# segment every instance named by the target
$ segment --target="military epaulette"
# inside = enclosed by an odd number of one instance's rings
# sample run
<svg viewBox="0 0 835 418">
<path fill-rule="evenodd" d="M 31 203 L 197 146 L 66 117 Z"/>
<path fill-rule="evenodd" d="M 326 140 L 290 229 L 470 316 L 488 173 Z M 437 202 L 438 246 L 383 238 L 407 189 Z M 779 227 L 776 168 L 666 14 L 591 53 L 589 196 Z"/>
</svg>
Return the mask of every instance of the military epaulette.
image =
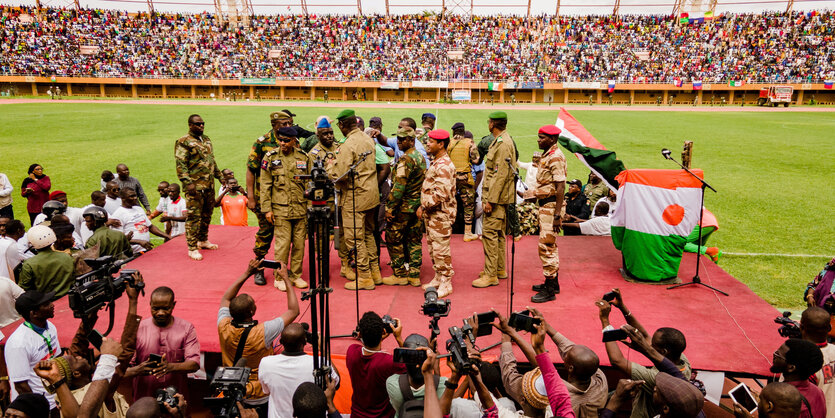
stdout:
<svg viewBox="0 0 835 418">
<path fill-rule="evenodd" d="M 276 148 L 271 150 L 266 153 L 265 152 L 264 158 L 270 157 L 272 155 L 277 154 L 280 149 L 281 148 Z"/>
<path fill-rule="evenodd" d="M 260 143 L 267 141 L 271 136 L 271 131 L 270 131 L 265 134 L 259 137 L 256 141 Z"/>
<path fill-rule="evenodd" d="M 303 150 L 299 147 L 296 147 L 295 150 L 300 153 L 304 155 L 304 156 L 308 156 L 308 153 Z"/>
</svg>

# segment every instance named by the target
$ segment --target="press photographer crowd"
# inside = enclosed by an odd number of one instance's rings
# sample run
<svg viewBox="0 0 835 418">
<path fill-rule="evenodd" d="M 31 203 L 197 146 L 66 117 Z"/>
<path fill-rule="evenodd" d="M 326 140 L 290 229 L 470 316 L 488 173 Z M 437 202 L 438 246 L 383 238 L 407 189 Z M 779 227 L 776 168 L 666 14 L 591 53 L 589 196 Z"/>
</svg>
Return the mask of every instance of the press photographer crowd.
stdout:
<svg viewBox="0 0 835 418">
<path fill-rule="evenodd" d="M 340 417 L 335 401 L 338 391 L 350 391 L 351 417 L 615 417 L 704 417 L 705 391 L 685 354 L 688 338 L 672 324 L 650 332 L 635 318 L 619 288 L 587 300 L 599 309 L 601 335 L 610 369 L 601 368 L 600 353 L 561 334 L 571 322 L 547 317 L 534 306 L 554 301 L 560 292 L 557 235 L 610 235 L 608 216 L 617 206 L 617 195 L 600 173 L 590 172 L 587 182 L 568 179 L 558 126 L 544 125 L 536 134 L 540 151 L 524 164 L 509 132 L 506 112 L 489 113 L 486 136 L 476 142 L 462 121 L 452 124 L 451 133 L 437 127 L 435 114 L 403 118 L 391 136 L 383 134 L 382 118 L 371 117 L 368 124 L 352 110 L 341 111 L 334 120 L 321 115 L 307 132 L 287 109 L 269 114 L 270 129 L 250 149 L 243 183 L 231 169 L 219 169 L 201 115 L 187 117 L 188 134 L 175 141 L 176 181 L 159 183 L 159 203 L 155 208 L 125 163 L 103 172 L 85 208 L 69 207 L 67 193 L 54 189 L 42 165 L 32 163 L 20 189 L 29 215 L 29 230 L 12 212 L 12 184 L 4 173 L 0 179 L 0 328 L 20 322 L 11 335 L 0 334 L 3 348 L 0 370 L 0 394 L 6 417 L 183 417 L 198 409 L 222 417 Z M 213 278 L 231 282 L 215 309 L 222 366 L 211 371 L 209 392 L 195 398 L 187 376 L 202 369 L 200 344 L 194 325 L 174 315 L 177 299 L 168 286 L 146 287 L 141 272 L 122 267 L 153 249 L 151 233 L 167 241 L 182 234 L 187 245 L 183 263 L 209 263 L 200 251 L 223 251 L 208 238 L 214 207 L 221 207 L 223 226 L 247 226 L 250 211 L 258 220 L 253 256 L 238 279 Z M 807 308 L 798 323 L 781 316 L 779 333 L 788 339 L 773 352 L 773 379 L 757 395 L 743 385 L 730 392 L 736 417 L 835 417 L 835 351 L 830 312 L 835 311 L 835 258 L 806 289 Z M 505 248 L 523 234 L 538 235 L 538 253 L 545 277 L 532 290 L 530 308 L 506 316 L 488 307 L 444 331 L 437 319 L 449 316 L 454 274 L 450 247 L 453 231 L 465 241 L 483 241 L 484 269 L 470 285 L 476 288 L 496 286 L 512 272 Z M 370 291 L 381 285 L 423 287 L 422 313 L 431 319 L 429 333 L 403 336 L 401 320 L 369 311 L 361 315 L 346 353 L 332 353 L 328 317 L 328 257 L 331 239 L 338 252 L 345 289 Z M 251 277 L 259 287 L 267 284 L 266 268 L 274 270 L 273 287 L 286 294 L 286 312 L 265 322 L 255 320 L 256 299 L 240 290 Z M 72 342 L 59 341 L 54 302 L 65 296 L 79 325 Z M 719 226 L 713 219 L 688 237 L 687 251 L 705 254 L 717 263 L 722 252 L 704 242 Z M 120 338 L 108 336 L 116 321 L 114 303 L 126 299 L 128 308 Z M 485 339 L 495 331 L 502 335 L 497 361 L 487 357 Z M 421 277 L 422 239 L 428 243 L 434 276 Z M 311 324 L 300 323 L 300 300 L 311 299 Z M 348 376 L 339 375 L 330 354 L 344 354 Z M 382 277 L 380 251 L 387 251 L 393 275 Z M 641 354 L 650 368 L 629 359 L 622 346 Z M 617 329 L 609 323 L 612 310 L 619 312 L 625 325 Z M 149 303 L 151 316 L 143 319 L 136 312 L 140 303 Z M 398 347 L 389 355 L 381 343 L 392 336 Z M 548 350 L 557 350 L 562 366 L 558 372 Z M 305 260 L 313 266 L 320 266 L 301 279 Z M 107 326 L 97 317 L 107 309 Z M 274 240 L 274 260 L 266 259 Z M 308 289 L 300 298 L 293 288 Z M 335 139 L 334 124 L 343 138 Z"/>
</svg>

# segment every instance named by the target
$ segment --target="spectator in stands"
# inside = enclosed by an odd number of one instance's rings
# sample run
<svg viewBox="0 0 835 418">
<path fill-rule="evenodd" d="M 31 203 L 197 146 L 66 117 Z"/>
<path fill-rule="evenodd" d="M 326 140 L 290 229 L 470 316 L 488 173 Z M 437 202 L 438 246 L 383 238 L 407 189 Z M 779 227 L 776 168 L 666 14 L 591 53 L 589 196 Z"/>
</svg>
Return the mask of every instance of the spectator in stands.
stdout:
<svg viewBox="0 0 835 418">
<path fill-rule="evenodd" d="M 120 164 L 116 166 L 117 176 L 114 180 L 119 186 L 119 188 L 123 190 L 127 188 L 133 189 L 137 195 L 138 201 L 145 210 L 146 215 L 151 215 L 151 207 L 148 198 L 143 189 L 139 180 L 134 177 L 130 176 L 130 169 L 124 164 Z"/>
<path fill-rule="evenodd" d="M 827 413 L 827 404 L 823 391 L 817 386 L 810 382 L 809 378 L 820 370 L 824 362 L 823 354 L 815 343 L 805 340 L 792 338 L 785 341 L 773 354 L 773 364 L 770 370 L 774 373 L 782 373 L 783 380 L 796 388 L 807 401 L 801 408 L 801 416 L 810 416 L 814 418 L 824 418 Z"/>
<path fill-rule="evenodd" d="M 143 253 L 153 249 L 153 245 L 150 241 L 150 235 L 153 234 L 167 240 L 172 239 L 169 235 L 159 230 L 157 226 L 152 224 L 146 213 L 137 204 L 137 194 L 132 188 L 123 188 L 120 195 L 122 205 L 111 214 L 113 218 L 118 219 L 121 224 L 121 230 L 130 240 L 134 253 Z"/>
<path fill-rule="evenodd" d="M 134 401 L 147 396 L 154 396 L 156 389 L 172 386 L 181 390 L 188 387 L 187 374 L 197 371 L 200 367 L 200 348 L 195 329 L 191 323 L 172 314 L 176 304 L 174 292 L 170 288 L 163 286 L 155 289 L 150 296 L 150 309 L 152 317 L 141 320 L 137 334 L 136 351 L 125 374 L 125 378 L 133 378 L 133 396 Z M 151 354 L 162 357 L 160 361 L 150 358 Z"/>
<path fill-rule="evenodd" d="M 348 349 L 346 356 L 346 362 L 353 388 L 351 411 L 351 416 L 356 418 L 371 417 L 393 417 L 395 413 L 388 398 L 386 390 L 386 379 L 393 374 L 401 374 L 407 372 L 404 364 L 395 364 L 391 355 L 382 351 L 381 342 L 390 335 L 385 329 L 385 325 L 380 316 L 374 312 L 370 311 L 364 314 L 358 323 L 358 335 L 362 344 L 352 344 Z M 403 345 L 400 335 L 402 328 L 399 319 L 395 319 L 397 324 L 392 332 L 399 346 Z"/>
<path fill-rule="evenodd" d="M 577 223 L 589 219 L 590 214 L 590 210 L 587 197 L 582 192 L 582 184 L 580 180 L 575 179 L 567 182 L 568 186 L 568 190 L 565 194 L 565 215 L 563 218 L 563 223 Z M 574 231 L 570 230 L 563 231 L 565 235 L 579 235 L 579 231 Z"/>
<path fill-rule="evenodd" d="M 107 182 L 105 187 L 106 195 L 104 207 L 110 216 L 112 216 L 116 210 L 122 206 L 122 201 L 120 196 L 121 190 L 117 182 L 113 180 Z"/>
<path fill-rule="evenodd" d="M 185 234 L 185 222 L 188 212 L 186 204 L 186 200 L 182 198 L 180 194 L 181 191 L 179 183 L 174 183 L 169 185 L 168 190 L 168 196 L 169 200 L 167 207 L 167 212 L 159 219 L 163 222 L 170 223 L 171 227 L 170 232 L 166 232 L 171 238 Z"/>
<path fill-rule="evenodd" d="M 575 233 L 568 233 L 568 231 L 577 232 L 579 229 L 579 233 L 583 235 L 595 235 L 599 236 L 606 235 L 611 235 L 611 224 L 608 216 L 609 210 L 609 205 L 605 202 L 600 201 L 595 207 L 595 211 L 594 215 L 591 219 L 579 222 L 568 222 L 562 223 L 563 230 L 566 231 L 566 235 L 578 235 Z"/>
<path fill-rule="evenodd" d="M 222 212 L 221 221 L 221 225 L 238 226 L 248 226 L 247 198 L 246 193 L 240 186 L 237 180 L 234 177 L 227 180 L 226 185 L 216 199 L 215 206 L 220 207 Z"/>
<path fill-rule="evenodd" d="M 587 197 L 589 206 L 594 207 L 599 200 L 607 196 L 609 190 L 605 183 L 594 172 L 590 172 L 588 178 L 588 182 L 583 189 L 583 194 Z"/>
<path fill-rule="evenodd" d="M 48 199 L 51 182 L 49 176 L 43 174 L 43 167 L 39 164 L 33 164 L 29 166 L 28 175 L 23 181 L 21 187 L 21 195 L 27 199 L 27 210 L 29 214 L 31 226 L 35 225 L 34 221 L 36 216 L 40 213 L 43 205 Z"/>
<path fill-rule="evenodd" d="M 52 246 L 57 240 L 56 236 L 52 229 L 44 225 L 36 225 L 27 231 L 27 238 L 32 247 L 37 250 L 37 255 L 24 261 L 18 283 L 25 290 L 36 290 L 42 292 L 53 292 L 59 297 L 65 295 L 69 290 L 74 281 L 74 263 L 71 256 L 63 252 L 54 250 Z"/>
<path fill-rule="evenodd" d="M 259 368 L 262 360 L 274 353 L 274 342 L 286 327 L 292 323 L 299 314 L 298 298 L 293 291 L 287 292 L 287 310 L 280 316 L 263 323 L 254 320 L 256 306 L 253 298 L 247 294 L 237 295 L 244 283 L 256 272 L 263 269 L 258 258 L 249 262 L 245 271 L 227 290 L 221 300 L 217 322 L 223 365 L 228 367 L 232 366 L 241 358 L 247 358 L 247 366 L 253 370 L 247 389 L 245 404 L 266 414 L 269 390 L 263 390 L 259 377 L 263 370 Z M 289 281 L 286 266 L 282 265 L 274 271 L 285 282 Z M 270 401 L 270 410 L 272 411 L 274 407 Z M 284 351 L 289 350 L 285 344 Z"/>
<path fill-rule="evenodd" d="M 12 386 L 11 399 L 13 403 L 18 395 L 29 393 L 42 394 L 47 398 L 51 412 L 49 416 L 58 417 L 57 407 L 54 395 L 47 393 L 41 380 L 34 372 L 34 368 L 41 360 L 54 358 L 61 355 L 62 351 L 58 337 L 57 327 L 48 320 L 54 317 L 54 305 L 52 301 L 55 296 L 54 292 L 43 293 L 35 290 L 30 290 L 19 296 L 15 302 L 15 308 L 25 320 L 7 340 L 4 353 L 9 375 L 9 380 Z"/>
<path fill-rule="evenodd" d="M 85 248 L 91 248 L 98 245 L 99 256 L 104 256 L 109 255 L 116 258 L 129 257 L 133 254 L 130 242 L 125 234 L 110 228 L 107 225 L 108 216 L 106 211 L 102 207 L 92 206 L 85 210 L 83 215 L 85 223 L 85 227 L 90 230 L 94 231 L 85 244 Z"/>
<path fill-rule="evenodd" d="M 653 405 L 653 393 L 659 369 L 655 366 L 648 368 L 637 363 L 626 359 L 620 349 L 617 342 L 605 342 L 610 364 L 625 373 L 633 380 L 641 380 L 645 382 L 640 391 L 634 400 L 632 410 L 632 417 L 653 417 L 659 413 Z M 683 353 L 686 347 L 686 341 L 682 332 L 674 328 L 665 327 L 657 329 L 651 337 L 653 347 L 679 369 L 685 378 L 690 379 L 691 369 L 689 361 Z M 599 309 L 599 316 L 604 331 L 614 328 L 610 325 L 609 316 L 613 305 L 620 310 L 628 324 L 636 329 L 646 338 L 650 338 L 650 335 L 626 306 L 621 293 L 619 289 L 612 289 L 616 296 L 612 303 L 600 299 L 596 303 Z"/>
<path fill-rule="evenodd" d="M 12 184 L 5 173 L 0 173 L 0 217 L 4 217 L 14 219 L 14 216 L 12 204 L 13 200 L 12 196 L 13 188 Z"/>
</svg>

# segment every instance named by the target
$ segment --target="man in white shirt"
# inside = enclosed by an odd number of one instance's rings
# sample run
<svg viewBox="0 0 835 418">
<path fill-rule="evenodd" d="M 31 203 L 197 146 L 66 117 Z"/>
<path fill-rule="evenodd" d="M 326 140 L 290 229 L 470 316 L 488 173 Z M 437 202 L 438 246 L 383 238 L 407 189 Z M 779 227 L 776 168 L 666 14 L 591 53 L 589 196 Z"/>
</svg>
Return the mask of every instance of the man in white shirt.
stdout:
<svg viewBox="0 0 835 418">
<path fill-rule="evenodd" d="M 119 186 L 116 182 L 112 180 L 106 183 L 106 195 L 104 207 L 108 213 L 111 217 L 117 209 L 122 206 L 122 202 L 120 196 L 121 190 Z"/>
<path fill-rule="evenodd" d="M 597 207 L 601 202 L 605 202 L 609 205 L 609 209 L 608 216 L 611 216 L 617 207 L 617 192 L 610 189 L 607 196 L 600 199 L 595 205 L 592 212 L 596 212 Z M 591 216 L 594 217 L 594 214 Z"/>
<path fill-rule="evenodd" d="M 65 209 L 63 213 L 68 217 L 70 224 L 72 224 L 74 228 L 73 236 L 75 243 L 75 248 L 83 248 L 85 240 L 84 241 L 81 235 L 81 231 L 84 224 L 82 215 L 83 211 L 81 208 L 69 207 L 68 202 L 67 195 L 64 191 L 56 190 L 49 194 L 50 200 L 54 200 L 63 204 Z M 47 217 L 43 212 L 35 218 L 34 224 L 38 224 L 46 220 Z"/>
<path fill-rule="evenodd" d="M 135 253 L 143 253 L 154 248 L 150 241 L 150 235 L 153 234 L 163 238 L 168 241 L 171 237 L 158 229 L 157 226 L 153 225 L 143 209 L 137 205 L 137 194 L 133 189 L 129 188 L 121 189 L 121 196 L 122 206 L 117 209 L 113 212 L 112 217 L 119 220 L 121 223 L 120 231 L 127 235 L 132 245 L 132 248 Z"/>
<path fill-rule="evenodd" d="M 25 235 L 25 228 L 21 221 L 17 220 L 13 220 L 6 224 L 5 235 L 0 237 L 0 277 L 6 277 L 14 280 L 15 277 L 13 271 L 23 260 L 22 256 L 18 247 L 17 240 Z"/>
<path fill-rule="evenodd" d="M 533 162 L 529 163 L 517 161 L 518 168 L 526 170 L 524 182 L 528 189 L 535 189 L 537 184 L 536 177 L 538 170 L 537 165 L 541 157 L 541 152 L 534 152 L 532 157 L 532 161 Z"/>
<path fill-rule="evenodd" d="M 608 203 L 604 202 L 599 202 L 595 207 L 594 217 L 591 219 L 577 223 L 569 223 L 563 222 L 562 226 L 564 229 L 579 228 L 581 235 L 587 235 L 606 236 L 611 235 L 611 227 L 610 218 L 608 217 L 609 209 Z"/>
<path fill-rule="evenodd" d="M 12 197 L 13 187 L 6 174 L 0 172 L 0 217 L 14 218 L 12 203 Z"/>
<path fill-rule="evenodd" d="M 157 217 L 167 212 L 170 201 L 168 194 L 168 188 L 170 185 L 167 181 L 163 181 L 158 184 L 157 190 L 160 196 L 158 203 L 154 211 L 149 215 L 149 219 L 153 220 Z M 165 229 L 166 233 L 171 234 L 171 226 L 169 222 L 163 222 L 165 225 Z"/>
<path fill-rule="evenodd" d="M 160 219 L 163 222 L 171 222 L 171 229 L 169 234 L 172 238 L 181 235 L 185 234 L 185 221 L 188 213 L 185 199 L 180 196 L 180 185 L 176 183 L 168 185 L 168 197 L 169 201 L 167 205 L 167 210 Z"/>
<path fill-rule="evenodd" d="M 7 340 L 4 354 L 11 384 L 11 398 L 12 402 L 19 394 L 28 393 L 36 393 L 43 394 L 47 399 L 53 412 L 51 415 L 57 416 L 57 412 L 55 396 L 48 393 L 44 387 L 41 380 L 35 373 L 33 369 L 40 361 L 51 359 L 61 355 L 61 348 L 56 327 L 48 319 L 54 317 L 54 305 L 51 300 L 55 297 L 55 292 L 43 293 L 34 290 L 25 292 L 18 297 L 15 303 L 15 308 L 25 321 L 21 324 Z"/>
<path fill-rule="evenodd" d="M 265 357 L 261 360 L 258 371 L 258 377 L 264 393 L 269 395 L 269 418 L 293 418 L 293 412 L 292 398 L 297 387 L 305 382 L 314 382 L 313 371 L 313 356 L 305 354 L 304 350 L 306 343 L 306 334 L 302 324 L 294 322 L 286 326 L 282 332 L 279 340 L 284 348 L 282 354 Z M 333 367 L 332 372 L 333 379 L 338 381 L 338 375 Z"/>
</svg>

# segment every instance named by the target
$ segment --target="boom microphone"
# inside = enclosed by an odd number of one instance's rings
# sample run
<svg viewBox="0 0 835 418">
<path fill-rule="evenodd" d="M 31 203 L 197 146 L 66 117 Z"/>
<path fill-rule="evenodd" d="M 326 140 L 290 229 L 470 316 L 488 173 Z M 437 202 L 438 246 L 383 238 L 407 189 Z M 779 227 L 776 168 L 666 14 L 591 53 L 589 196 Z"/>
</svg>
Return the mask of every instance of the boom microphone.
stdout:
<svg viewBox="0 0 835 418">
<path fill-rule="evenodd" d="M 671 152 L 669 149 L 663 148 L 661 151 L 661 152 L 665 159 L 671 160 Z"/>
</svg>

